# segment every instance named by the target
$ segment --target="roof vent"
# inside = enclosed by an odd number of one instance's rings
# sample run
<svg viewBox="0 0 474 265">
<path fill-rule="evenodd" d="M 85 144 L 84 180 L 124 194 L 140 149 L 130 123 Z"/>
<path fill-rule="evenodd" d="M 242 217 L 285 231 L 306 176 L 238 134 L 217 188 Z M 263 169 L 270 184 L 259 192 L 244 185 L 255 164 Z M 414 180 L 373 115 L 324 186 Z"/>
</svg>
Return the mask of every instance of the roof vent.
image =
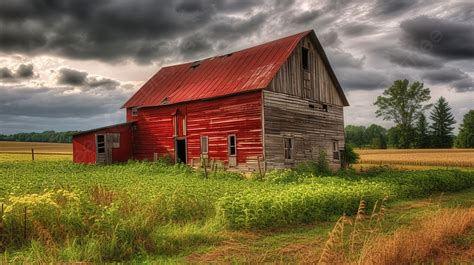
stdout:
<svg viewBox="0 0 474 265">
<path fill-rule="evenodd" d="M 196 68 L 201 64 L 201 61 L 196 61 L 192 63 L 191 68 L 195 69 Z"/>
<path fill-rule="evenodd" d="M 166 97 L 161 101 L 160 105 L 166 105 L 170 102 L 169 101 L 168 97 Z"/>
</svg>

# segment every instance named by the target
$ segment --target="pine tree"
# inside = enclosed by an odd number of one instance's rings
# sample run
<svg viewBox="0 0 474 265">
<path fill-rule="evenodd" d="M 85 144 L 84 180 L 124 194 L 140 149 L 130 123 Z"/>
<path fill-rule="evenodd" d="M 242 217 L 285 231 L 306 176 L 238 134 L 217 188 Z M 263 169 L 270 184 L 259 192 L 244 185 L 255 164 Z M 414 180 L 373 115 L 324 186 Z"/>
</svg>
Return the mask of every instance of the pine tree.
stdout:
<svg viewBox="0 0 474 265">
<path fill-rule="evenodd" d="M 469 112 L 465 114 L 463 120 L 463 124 L 461 124 L 459 133 L 456 139 L 456 144 L 455 142 L 456 147 L 461 148 L 474 148 L 474 110 L 470 110 Z"/>
<path fill-rule="evenodd" d="M 433 147 L 442 148 L 451 148 L 453 144 L 453 133 L 454 128 L 452 125 L 456 123 L 456 122 L 447 101 L 446 101 L 444 97 L 440 97 L 438 101 L 435 103 L 434 108 L 431 113 L 430 117 L 433 122 L 430 127 L 432 131 L 432 143 Z"/>
<path fill-rule="evenodd" d="M 430 147 L 430 138 L 428 125 L 429 125 L 427 121 L 426 116 L 422 113 L 419 117 L 416 123 L 415 134 L 415 147 L 418 148 L 426 148 Z"/>
</svg>

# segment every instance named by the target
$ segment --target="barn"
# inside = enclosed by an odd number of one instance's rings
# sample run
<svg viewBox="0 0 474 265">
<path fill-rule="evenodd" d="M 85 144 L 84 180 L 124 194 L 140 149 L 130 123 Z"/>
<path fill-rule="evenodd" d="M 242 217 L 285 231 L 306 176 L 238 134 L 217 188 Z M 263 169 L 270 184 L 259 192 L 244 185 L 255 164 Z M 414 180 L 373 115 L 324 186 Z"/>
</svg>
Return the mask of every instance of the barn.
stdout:
<svg viewBox="0 0 474 265">
<path fill-rule="evenodd" d="M 214 161 L 226 167 L 244 171 L 254 171 L 262 167 L 266 169 L 292 167 L 302 162 L 316 159 L 324 149 L 330 164 L 334 169 L 341 166 L 341 151 L 344 147 L 344 131 L 343 108 L 349 104 L 321 45 L 313 30 L 303 32 L 246 49 L 193 62 L 163 67 L 142 86 L 123 106 L 126 112 L 126 123 L 81 132 L 73 137 L 73 161 L 79 163 L 104 164 L 132 160 L 151 160 L 165 157 L 193 166 L 200 165 L 201 161 Z"/>
</svg>

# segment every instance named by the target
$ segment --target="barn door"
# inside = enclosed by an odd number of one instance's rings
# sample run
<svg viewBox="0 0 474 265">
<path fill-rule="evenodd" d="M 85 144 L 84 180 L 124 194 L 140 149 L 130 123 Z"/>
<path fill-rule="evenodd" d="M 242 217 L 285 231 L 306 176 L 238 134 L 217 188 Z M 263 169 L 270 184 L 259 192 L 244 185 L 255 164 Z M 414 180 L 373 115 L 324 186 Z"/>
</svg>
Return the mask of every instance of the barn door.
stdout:
<svg viewBox="0 0 474 265">
<path fill-rule="evenodd" d="M 112 163 L 112 143 L 113 139 L 106 134 L 97 134 L 96 137 L 96 163 L 99 164 L 108 164 Z"/>
</svg>

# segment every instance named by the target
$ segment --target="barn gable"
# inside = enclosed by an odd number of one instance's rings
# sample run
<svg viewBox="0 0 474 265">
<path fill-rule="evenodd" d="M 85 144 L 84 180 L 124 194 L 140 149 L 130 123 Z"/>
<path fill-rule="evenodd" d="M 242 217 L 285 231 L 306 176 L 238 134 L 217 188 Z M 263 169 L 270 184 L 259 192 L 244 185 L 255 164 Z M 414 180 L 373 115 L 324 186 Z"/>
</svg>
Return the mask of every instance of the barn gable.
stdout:
<svg viewBox="0 0 474 265">
<path fill-rule="evenodd" d="M 319 102 L 340 106 L 348 106 L 349 104 L 329 62 L 322 47 L 313 31 L 312 31 L 300 40 L 288 58 L 283 64 L 268 86 L 267 90 L 290 95 Z"/>
</svg>

